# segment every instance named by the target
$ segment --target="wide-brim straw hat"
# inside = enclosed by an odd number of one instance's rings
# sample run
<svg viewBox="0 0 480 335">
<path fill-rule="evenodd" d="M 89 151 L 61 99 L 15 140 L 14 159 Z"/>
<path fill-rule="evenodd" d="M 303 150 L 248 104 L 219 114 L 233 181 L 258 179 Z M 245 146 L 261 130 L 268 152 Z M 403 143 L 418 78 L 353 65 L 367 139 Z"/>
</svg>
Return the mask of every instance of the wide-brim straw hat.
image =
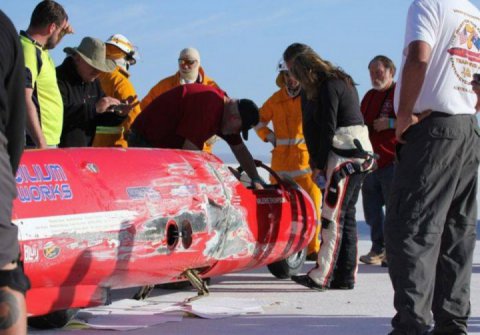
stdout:
<svg viewBox="0 0 480 335">
<path fill-rule="evenodd" d="M 105 43 L 98 39 L 90 37 L 84 37 L 78 47 L 68 47 L 64 48 L 64 52 L 70 55 L 75 53 L 81 56 L 83 60 L 91 66 L 96 69 L 102 72 L 111 72 L 116 69 L 116 65 L 114 61 L 106 58 L 106 47 Z"/>
</svg>

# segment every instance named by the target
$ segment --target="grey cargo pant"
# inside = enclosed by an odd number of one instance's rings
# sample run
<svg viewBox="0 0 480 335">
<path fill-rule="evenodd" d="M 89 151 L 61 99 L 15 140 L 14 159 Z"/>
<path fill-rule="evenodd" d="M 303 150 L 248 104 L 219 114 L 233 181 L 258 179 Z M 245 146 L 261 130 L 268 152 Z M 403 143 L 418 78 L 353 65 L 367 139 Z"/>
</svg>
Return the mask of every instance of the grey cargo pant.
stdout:
<svg viewBox="0 0 480 335">
<path fill-rule="evenodd" d="M 435 324 L 433 334 L 466 334 L 467 321 L 470 311 L 470 283 L 473 253 L 476 237 L 477 206 L 476 202 L 477 184 L 477 174 L 480 156 L 480 141 L 477 120 L 474 115 L 464 115 L 450 116 L 444 113 L 434 112 L 420 123 L 409 128 L 405 134 L 406 143 L 397 148 L 397 165 L 389 199 L 385 228 L 385 238 L 389 272 L 394 290 L 394 306 L 397 312 L 392 321 L 393 330 L 392 334 L 423 334 L 432 324 L 432 312 Z"/>
</svg>

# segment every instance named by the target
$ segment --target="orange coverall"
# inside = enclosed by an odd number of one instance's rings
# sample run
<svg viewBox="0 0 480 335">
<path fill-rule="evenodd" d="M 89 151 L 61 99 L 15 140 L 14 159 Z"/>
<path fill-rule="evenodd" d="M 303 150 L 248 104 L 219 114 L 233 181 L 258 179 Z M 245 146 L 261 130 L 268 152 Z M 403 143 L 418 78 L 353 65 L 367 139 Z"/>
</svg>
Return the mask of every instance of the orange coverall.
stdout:
<svg viewBox="0 0 480 335">
<path fill-rule="evenodd" d="M 320 206 L 322 198 L 321 191 L 313 181 L 311 177 L 312 173 L 309 164 L 309 157 L 303 133 L 302 121 L 301 100 L 300 96 L 292 98 L 288 94 L 286 89 L 283 85 L 281 89 L 274 93 L 264 104 L 260 110 L 260 119 L 259 123 L 255 128 L 257 134 L 263 141 L 267 142 L 267 135 L 271 133 L 275 133 L 276 145 L 272 151 L 272 157 L 271 166 L 280 176 L 285 175 L 290 177 L 302 187 L 310 196 L 314 202 L 317 213 L 317 218 L 320 218 Z M 315 236 L 308 245 L 307 254 L 319 253 L 320 245 L 319 237 L 320 225 L 318 223 Z M 272 122 L 274 131 L 267 127 L 269 122 Z M 284 82 L 281 80 L 277 80 L 277 85 Z"/>
</svg>

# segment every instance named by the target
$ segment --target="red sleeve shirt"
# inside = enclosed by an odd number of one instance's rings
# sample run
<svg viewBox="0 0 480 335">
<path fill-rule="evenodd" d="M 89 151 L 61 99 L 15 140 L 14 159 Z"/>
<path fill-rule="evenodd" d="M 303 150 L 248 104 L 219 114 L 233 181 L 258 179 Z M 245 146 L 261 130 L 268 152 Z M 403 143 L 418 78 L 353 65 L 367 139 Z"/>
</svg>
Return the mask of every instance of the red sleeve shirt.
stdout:
<svg viewBox="0 0 480 335">
<path fill-rule="evenodd" d="M 373 121 L 379 117 L 396 118 L 393 105 L 395 83 L 391 88 L 383 92 L 372 89 L 366 93 L 361 103 L 361 110 L 364 117 L 364 122 L 368 127 L 370 140 L 372 144 L 374 152 L 379 155 L 378 166 L 380 168 L 387 166 L 393 163 L 395 155 L 395 147 L 396 143 L 395 134 L 395 129 L 389 129 L 378 132 L 373 129 Z"/>
<path fill-rule="evenodd" d="M 174 88 L 161 95 L 149 104 L 145 110 L 141 112 L 132 126 L 133 130 L 145 138 L 152 146 L 162 148 L 182 148 L 186 138 L 187 139 L 201 149 L 204 142 L 212 136 L 216 134 L 226 139 L 229 144 L 234 144 L 220 133 L 222 116 L 223 116 L 225 92 L 217 88 L 200 84 L 186 84 Z"/>
</svg>

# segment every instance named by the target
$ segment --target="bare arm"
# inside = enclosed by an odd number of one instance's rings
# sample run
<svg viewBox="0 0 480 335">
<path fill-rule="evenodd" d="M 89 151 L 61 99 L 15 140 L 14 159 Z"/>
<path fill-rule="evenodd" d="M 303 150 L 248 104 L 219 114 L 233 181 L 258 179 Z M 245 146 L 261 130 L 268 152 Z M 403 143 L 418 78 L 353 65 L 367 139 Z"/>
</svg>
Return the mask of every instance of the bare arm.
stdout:
<svg viewBox="0 0 480 335">
<path fill-rule="evenodd" d="M 31 137 L 35 144 L 37 148 L 44 149 L 42 148 L 47 148 L 46 140 L 41 128 L 40 121 L 38 115 L 37 109 L 32 99 L 33 93 L 33 88 L 26 88 L 25 90 L 27 113 L 27 120 L 26 125 L 28 133 Z"/>
<path fill-rule="evenodd" d="M 402 84 L 400 92 L 400 97 L 397 115 L 396 130 L 396 137 L 399 142 L 405 142 L 402 139 L 402 134 L 412 125 L 418 122 L 418 118 L 413 113 L 413 108 L 418 98 L 424 81 L 429 59 L 431 55 L 431 48 L 428 43 L 421 41 L 415 41 L 409 44 L 407 58 L 402 71 Z"/>
<path fill-rule="evenodd" d="M 255 163 L 251 154 L 243 142 L 241 144 L 235 145 L 231 145 L 230 147 L 236 158 L 244 170 L 247 174 L 252 180 L 257 179 L 259 181 L 260 177 L 257 171 Z"/>
</svg>

